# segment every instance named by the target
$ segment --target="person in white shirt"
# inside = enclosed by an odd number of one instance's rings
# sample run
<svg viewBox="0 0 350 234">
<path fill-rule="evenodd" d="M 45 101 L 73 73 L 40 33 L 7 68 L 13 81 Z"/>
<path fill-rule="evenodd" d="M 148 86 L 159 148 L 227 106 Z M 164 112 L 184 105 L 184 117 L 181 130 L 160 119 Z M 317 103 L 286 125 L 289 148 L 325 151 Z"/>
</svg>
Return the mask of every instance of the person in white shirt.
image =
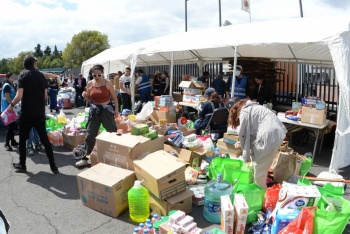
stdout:
<svg viewBox="0 0 350 234">
<path fill-rule="evenodd" d="M 119 86 L 121 95 L 122 103 L 122 110 L 127 109 L 131 110 L 132 106 L 131 99 L 131 93 L 130 89 L 131 79 L 130 73 L 131 75 L 131 71 L 130 67 L 126 67 L 128 68 L 125 68 L 125 73 L 120 77 L 119 82 Z"/>
</svg>

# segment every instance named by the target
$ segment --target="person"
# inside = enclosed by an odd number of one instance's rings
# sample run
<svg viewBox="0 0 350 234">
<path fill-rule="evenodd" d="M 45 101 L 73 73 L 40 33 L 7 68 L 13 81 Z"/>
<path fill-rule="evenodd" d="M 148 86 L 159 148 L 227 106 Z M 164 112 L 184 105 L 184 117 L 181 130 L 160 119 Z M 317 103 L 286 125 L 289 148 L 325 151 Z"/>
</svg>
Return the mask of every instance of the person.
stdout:
<svg viewBox="0 0 350 234">
<path fill-rule="evenodd" d="M 261 105 L 263 105 L 265 101 L 265 103 L 267 103 L 271 102 L 272 98 L 272 94 L 270 85 L 265 81 L 265 75 L 262 73 L 260 73 L 255 75 L 255 81 L 257 84 L 255 88 L 255 92 L 252 96 L 251 98 L 254 100 L 255 100 Z"/>
<path fill-rule="evenodd" d="M 86 154 L 75 164 L 78 168 L 84 166 L 88 164 L 88 160 L 87 155 L 90 155 L 94 147 L 96 141 L 96 137 L 98 133 L 101 123 L 107 132 L 116 132 L 116 125 L 114 117 L 119 115 L 118 108 L 114 107 L 119 105 L 115 94 L 113 84 L 110 80 L 106 80 L 104 77 L 104 67 L 99 64 L 92 67 L 92 74 L 93 80 L 89 81 L 86 87 L 86 92 L 83 92 L 83 96 L 88 100 L 92 99 L 92 103 L 90 104 L 90 108 L 88 120 L 86 125 L 85 150 Z M 114 100 L 114 106 L 111 102 L 111 98 Z"/>
<path fill-rule="evenodd" d="M 223 79 L 223 74 L 224 73 L 220 72 L 219 73 L 215 79 L 213 81 L 211 85 L 215 90 L 221 97 L 222 98 L 226 97 L 225 96 L 226 90 L 226 83 Z"/>
<path fill-rule="evenodd" d="M 2 88 L 1 95 L 1 112 L 5 111 L 6 109 L 10 104 L 14 98 L 16 93 L 13 85 L 14 81 L 14 75 L 12 72 L 8 72 L 6 75 L 4 84 Z M 17 127 L 17 123 L 16 121 L 9 124 L 7 129 L 5 147 L 7 151 L 12 151 L 13 149 L 11 146 L 18 146 L 18 142 L 15 140 L 14 135 L 14 131 Z M 11 141 L 11 145 L 10 146 L 10 141 Z"/>
<path fill-rule="evenodd" d="M 125 68 L 125 73 L 120 77 L 119 82 L 119 86 L 121 95 L 122 105 L 123 106 L 122 109 L 127 109 L 131 110 L 132 109 L 131 96 L 130 83 L 131 85 L 131 69 L 132 68 L 129 67 Z"/>
<path fill-rule="evenodd" d="M 208 71 L 204 71 L 202 76 L 197 79 L 198 82 L 202 82 L 207 88 L 208 86 L 208 82 L 210 78 L 210 75 Z"/>
<path fill-rule="evenodd" d="M 154 75 L 153 80 L 153 85 L 152 92 L 153 96 L 160 96 L 162 95 L 161 86 L 161 74 L 162 73 L 158 72 Z"/>
<path fill-rule="evenodd" d="M 165 71 L 163 71 L 161 75 L 161 81 L 160 90 L 162 93 L 162 95 L 169 95 L 169 91 L 170 79 L 168 73 Z"/>
<path fill-rule="evenodd" d="M 122 103 L 121 98 L 119 87 L 119 81 L 120 77 L 124 74 L 120 71 L 118 71 L 116 75 L 115 73 L 114 80 L 114 88 L 118 101 L 119 104 Z M 120 104 L 118 107 L 120 111 Z"/>
<path fill-rule="evenodd" d="M 266 181 L 267 173 L 281 144 L 285 138 L 287 131 L 283 124 L 273 112 L 255 102 L 248 100 L 240 100 L 233 105 L 230 110 L 229 121 L 229 125 L 238 130 L 239 139 L 242 150 L 242 157 L 244 162 L 252 161 L 254 170 L 254 179 L 256 184 L 263 188 L 266 188 Z"/>
<path fill-rule="evenodd" d="M 249 97 L 249 85 L 248 78 L 244 75 L 242 74 L 243 70 L 243 68 L 241 65 L 237 65 L 236 68 L 235 76 L 235 80 L 234 97 L 236 97 L 242 100 Z M 231 98 L 231 90 L 233 75 L 230 75 L 228 80 L 227 83 L 227 95 L 226 99 L 229 100 L 227 99 Z"/>
<path fill-rule="evenodd" d="M 196 134 L 199 135 L 201 134 L 201 130 L 205 128 L 209 122 L 210 116 L 214 111 L 216 109 L 225 107 L 224 106 L 224 104 L 221 99 L 217 92 L 212 88 L 207 88 L 209 89 L 206 89 L 203 96 L 207 99 L 203 102 L 199 111 L 198 117 L 199 117 L 194 123 L 195 128 L 196 130 Z"/>
<path fill-rule="evenodd" d="M 141 103 L 145 103 L 149 101 L 151 101 L 151 90 L 152 88 L 149 77 L 144 73 L 142 69 L 138 69 L 137 73 L 138 77 L 135 84 L 136 84 L 140 97 Z"/>
<path fill-rule="evenodd" d="M 60 112 L 57 106 L 57 96 L 59 87 L 59 83 L 57 78 L 51 77 L 50 77 L 48 81 L 49 92 L 50 106 L 50 111 L 52 114 L 53 110 L 56 110 L 56 113 Z"/>
<path fill-rule="evenodd" d="M 60 173 L 55 163 L 52 146 L 47 136 L 45 123 L 46 119 L 45 112 L 45 100 L 47 97 L 47 83 L 43 74 L 38 69 L 37 59 L 29 54 L 24 60 L 24 70 L 22 70 L 19 76 L 17 94 L 10 104 L 9 111 L 13 111 L 13 107 L 22 100 L 21 107 L 21 115 L 19 119 L 19 163 L 12 163 L 17 172 L 26 172 L 26 141 L 28 138 L 31 127 L 35 127 L 44 146 L 49 162 L 51 171 L 55 174 Z"/>
<path fill-rule="evenodd" d="M 75 104 L 77 108 L 84 106 L 84 100 L 82 96 L 82 92 L 83 92 L 86 86 L 86 80 L 81 73 L 80 73 L 77 78 L 74 79 L 74 84 L 73 86 L 75 90 Z"/>
<path fill-rule="evenodd" d="M 27 147 L 27 153 L 29 156 L 33 156 L 35 154 L 33 146 L 33 142 L 35 146 L 35 150 L 40 151 L 44 151 L 45 149 L 43 145 L 41 144 L 40 139 L 40 138 L 36 129 L 34 128 L 36 127 L 32 127 L 29 133 L 29 136 L 26 143 Z"/>
<path fill-rule="evenodd" d="M 67 82 L 67 87 L 73 87 L 74 83 L 73 75 L 71 74 L 69 74 L 68 78 L 66 84 Z"/>
</svg>

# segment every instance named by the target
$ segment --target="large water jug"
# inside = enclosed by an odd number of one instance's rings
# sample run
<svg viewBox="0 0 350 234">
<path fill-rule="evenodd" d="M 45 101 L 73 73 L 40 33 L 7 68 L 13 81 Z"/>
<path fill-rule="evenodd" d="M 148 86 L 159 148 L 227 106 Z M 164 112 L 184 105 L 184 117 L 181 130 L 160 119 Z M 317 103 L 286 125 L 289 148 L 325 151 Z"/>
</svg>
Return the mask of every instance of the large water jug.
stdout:
<svg viewBox="0 0 350 234">
<path fill-rule="evenodd" d="M 220 223 L 221 221 L 221 199 L 220 197 L 224 195 L 228 195 L 231 197 L 233 189 L 232 185 L 228 182 L 222 180 L 222 174 L 218 173 L 220 174 L 217 174 L 217 181 L 213 180 L 209 182 L 206 184 L 204 189 L 205 197 L 203 210 L 203 214 L 204 218 L 210 222 L 215 223 Z"/>
<path fill-rule="evenodd" d="M 131 219 L 135 222 L 144 222 L 149 218 L 150 214 L 149 198 L 149 194 L 147 189 L 141 185 L 141 181 L 135 180 L 134 185 L 128 192 L 129 214 Z"/>
</svg>

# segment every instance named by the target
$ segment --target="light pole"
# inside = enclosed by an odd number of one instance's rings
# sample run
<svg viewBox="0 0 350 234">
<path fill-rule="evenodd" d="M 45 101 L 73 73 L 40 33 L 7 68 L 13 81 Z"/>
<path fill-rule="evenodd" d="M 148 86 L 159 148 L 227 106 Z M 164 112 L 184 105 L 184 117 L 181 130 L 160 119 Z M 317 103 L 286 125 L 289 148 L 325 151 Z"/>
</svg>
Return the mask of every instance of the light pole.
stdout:
<svg viewBox="0 0 350 234">
<path fill-rule="evenodd" d="M 302 4 L 302 0 L 299 0 L 300 12 L 301 17 L 303 18 L 303 13 Z"/>
<path fill-rule="evenodd" d="M 187 1 L 189 0 L 185 0 L 185 32 L 187 32 Z"/>
<path fill-rule="evenodd" d="M 221 27 L 222 26 L 221 19 L 221 0 L 219 0 L 219 26 Z"/>
</svg>

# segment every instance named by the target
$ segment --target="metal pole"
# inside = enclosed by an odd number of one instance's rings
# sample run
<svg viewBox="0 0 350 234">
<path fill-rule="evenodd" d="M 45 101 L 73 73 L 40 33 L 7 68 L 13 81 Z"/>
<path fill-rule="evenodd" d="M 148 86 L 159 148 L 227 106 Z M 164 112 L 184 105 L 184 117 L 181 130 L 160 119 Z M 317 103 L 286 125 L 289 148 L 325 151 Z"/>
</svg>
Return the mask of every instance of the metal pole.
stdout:
<svg viewBox="0 0 350 234">
<path fill-rule="evenodd" d="M 189 0 L 185 0 L 185 32 L 187 32 L 187 1 Z"/>
<path fill-rule="evenodd" d="M 302 4 L 302 0 L 299 0 L 300 12 L 301 17 L 303 18 L 303 13 Z"/>
<path fill-rule="evenodd" d="M 219 0 L 219 26 L 221 27 L 222 26 L 221 13 L 221 0 Z"/>
<path fill-rule="evenodd" d="M 233 72 L 231 86 L 231 98 L 234 98 L 234 94 L 235 84 L 236 77 L 235 75 L 237 63 L 237 46 L 235 46 L 234 57 Z"/>
<path fill-rule="evenodd" d="M 173 91 L 173 84 L 174 68 L 174 53 L 172 50 L 171 58 L 170 77 L 170 87 L 169 91 L 170 90 L 169 94 L 172 95 Z"/>
</svg>

